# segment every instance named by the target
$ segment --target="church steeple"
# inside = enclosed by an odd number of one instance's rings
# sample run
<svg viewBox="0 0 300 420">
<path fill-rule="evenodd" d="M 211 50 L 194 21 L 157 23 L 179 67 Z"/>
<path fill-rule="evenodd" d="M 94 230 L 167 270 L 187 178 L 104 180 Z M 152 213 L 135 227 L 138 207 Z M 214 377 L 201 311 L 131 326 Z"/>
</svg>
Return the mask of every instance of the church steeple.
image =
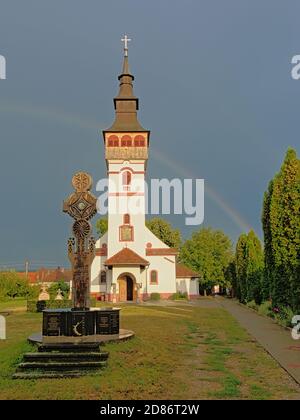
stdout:
<svg viewBox="0 0 300 420">
<path fill-rule="evenodd" d="M 125 42 L 124 49 L 124 54 L 122 72 L 118 77 L 119 83 L 119 94 L 114 98 L 115 120 L 112 126 L 107 131 L 125 132 L 130 131 L 135 132 L 146 131 L 138 121 L 137 112 L 139 108 L 139 99 L 134 95 L 133 86 L 134 76 L 130 73 L 128 58 L 128 46 L 127 42 L 131 40 L 126 36 L 121 40 Z"/>
</svg>

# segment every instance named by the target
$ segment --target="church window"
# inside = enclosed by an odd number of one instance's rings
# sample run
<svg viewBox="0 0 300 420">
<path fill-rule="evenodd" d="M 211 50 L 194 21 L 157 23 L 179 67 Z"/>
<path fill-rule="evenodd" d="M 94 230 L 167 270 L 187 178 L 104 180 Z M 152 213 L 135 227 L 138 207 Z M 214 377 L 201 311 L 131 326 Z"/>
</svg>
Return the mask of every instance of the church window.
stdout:
<svg viewBox="0 0 300 420">
<path fill-rule="evenodd" d="M 125 214 L 123 218 L 123 223 L 126 224 L 130 224 L 130 215 L 129 214 Z"/>
<path fill-rule="evenodd" d="M 121 138 L 121 147 L 131 147 L 132 145 L 132 140 L 130 136 L 128 135 L 126 135 Z"/>
<path fill-rule="evenodd" d="M 130 189 L 131 179 L 131 172 L 127 171 L 124 171 L 122 174 L 122 181 L 123 189 L 128 190 Z"/>
<path fill-rule="evenodd" d="M 118 147 L 119 145 L 119 140 L 117 136 L 115 135 L 113 135 L 108 138 L 108 147 Z"/>
<path fill-rule="evenodd" d="M 151 270 L 150 275 L 150 284 L 158 284 L 158 274 L 157 270 Z"/>
<path fill-rule="evenodd" d="M 100 278 L 100 283 L 102 284 L 106 284 L 106 271 L 102 270 L 104 271 L 101 271 Z"/>
<path fill-rule="evenodd" d="M 139 135 L 137 135 L 136 137 L 135 135 L 134 142 L 134 146 L 139 147 L 145 147 L 145 138 L 143 136 Z"/>
</svg>

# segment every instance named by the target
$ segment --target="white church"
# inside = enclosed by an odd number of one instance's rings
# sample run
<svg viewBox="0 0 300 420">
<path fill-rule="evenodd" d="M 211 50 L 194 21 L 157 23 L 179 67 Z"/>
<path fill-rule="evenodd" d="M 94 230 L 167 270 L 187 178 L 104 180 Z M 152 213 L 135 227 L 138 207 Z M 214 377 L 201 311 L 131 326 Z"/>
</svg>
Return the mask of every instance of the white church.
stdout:
<svg viewBox="0 0 300 420">
<path fill-rule="evenodd" d="M 177 292 L 185 292 L 191 298 L 197 297 L 199 293 L 199 275 L 187 267 L 176 262 L 178 250 L 169 247 L 154 235 L 145 225 L 145 198 L 144 181 L 148 158 L 150 131 L 143 128 L 138 121 L 137 114 L 139 106 L 139 99 L 134 96 L 133 87 L 134 77 L 129 70 L 128 57 L 127 39 L 125 35 L 124 59 L 122 73 L 118 78 L 120 86 L 118 95 L 114 98 L 115 120 L 111 127 L 103 131 L 108 180 L 109 184 L 108 195 L 108 230 L 96 243 L 96 255 L 91 268 L 91 294 L 106 301 L 115 302 L 124 302 L 128 301 L 139 302 L 150 297 L 151 293 L 159 293 L 162 299 L 167 299 Z M 138 199 L 140 212 L 131 211 L 130 200 Z"/>
</svg>

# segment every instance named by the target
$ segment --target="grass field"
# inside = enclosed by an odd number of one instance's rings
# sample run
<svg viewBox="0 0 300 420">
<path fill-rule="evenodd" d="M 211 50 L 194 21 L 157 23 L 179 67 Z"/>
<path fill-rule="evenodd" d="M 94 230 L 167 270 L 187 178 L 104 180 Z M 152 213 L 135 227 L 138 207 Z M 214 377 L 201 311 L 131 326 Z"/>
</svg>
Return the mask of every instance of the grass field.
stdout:
<svg viewBox="0 0 300 420">
<path fill-rule="evenodd" d="M 18 311 L 7 316 L 7 340 L 0 342 L 0 399 L 7 399 L 300 399 L 300 389 L 266 352 L 251 338 L 225 310 L 217 308 L 202 308 L 178 303 L 173 306 L 124 306 L 121 311 L 122 327 L 134 330 L 137 336 L 130 341 L 104 346 L 110 353 L 108 366 L 101 374 L 72 379 L 12 380 L 11 377 L 24 352 L 32 349 L 26 340 L 28 335 L 41 329 L 41 314 L 31 314 Z M 7 301 L 0 309 L 13 306 Z"/>
</svg>

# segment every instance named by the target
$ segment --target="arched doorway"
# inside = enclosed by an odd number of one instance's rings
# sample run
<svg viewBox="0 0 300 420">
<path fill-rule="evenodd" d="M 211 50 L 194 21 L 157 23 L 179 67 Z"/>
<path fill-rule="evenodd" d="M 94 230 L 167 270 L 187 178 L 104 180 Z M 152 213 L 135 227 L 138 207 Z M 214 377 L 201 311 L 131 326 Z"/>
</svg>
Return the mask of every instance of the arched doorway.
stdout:
<svg viewBox="0 0 300 420">
<path fill-rule="evenodd" d="M 133 275 L 125 273 L 125 274 L 120 275 L 118 279 L 119 287 L 119 301 L 134 301 L 137 299 L 136 282 L 136 281 Z"/>
</svg>

